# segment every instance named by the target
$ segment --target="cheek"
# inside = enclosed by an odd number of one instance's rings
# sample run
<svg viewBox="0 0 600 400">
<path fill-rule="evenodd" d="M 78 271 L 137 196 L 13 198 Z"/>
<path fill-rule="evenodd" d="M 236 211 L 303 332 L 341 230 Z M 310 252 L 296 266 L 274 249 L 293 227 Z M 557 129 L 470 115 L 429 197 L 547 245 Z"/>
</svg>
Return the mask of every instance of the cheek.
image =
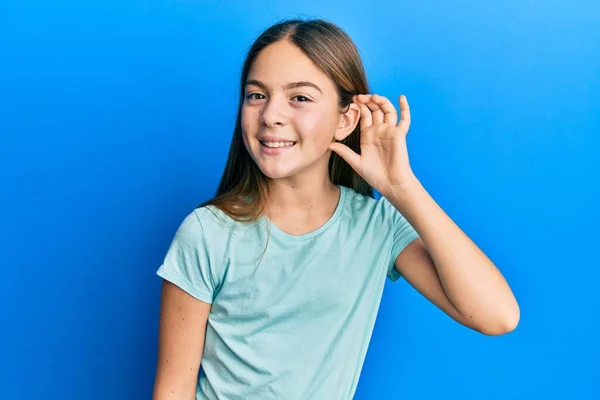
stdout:
<svg viewBox="0 0 600 400">
<path fill-rule="evenodd" d="M 335 131 L 337 124 L 332 118 L 331 113 L 321 112 L 309 115 L 305 115 L 296 122 L 298 122 L 297 126 L 302 133 L 303 140 L 307 145 L 307 141 L 318 147 L 327 147 L 334 137 Z"/>
<path fill-rule="evenodd" d="M 242 132 L 244 136 L 246 136 L 250 133 L 251 129 L 251 127 L 250 123 L 247 123 L 242 120 Z"/>
<path fill-rule="evenodd" d="M 247 109 L 243 108 L 242 107 L 241 116 L 241 124 L 242 128 L 244 131 L 248 131 L 251 127 L 251 114 Z"/>
<path fill-rule="evenodd" d="M 241 121 L 242 137 L 245 145 L 248 145 L 247 137 L 252 134 L 253 130 L 254 123 L 253 122 L 253 117 L 252 113 L 247 110 L 242 109 L 241 117 Z"/>
</svg>

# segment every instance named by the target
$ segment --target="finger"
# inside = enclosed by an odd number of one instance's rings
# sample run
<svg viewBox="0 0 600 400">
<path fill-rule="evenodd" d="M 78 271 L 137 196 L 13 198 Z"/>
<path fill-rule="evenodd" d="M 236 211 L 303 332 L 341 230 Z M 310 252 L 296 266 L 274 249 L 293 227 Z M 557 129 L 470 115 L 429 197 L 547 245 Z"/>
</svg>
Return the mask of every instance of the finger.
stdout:
<svg viewBox="0 0 600 400">
<path fill-rule="evenodd" d="M 402 129 L 407 133 L 411 122 L 410 110 L 409 105 L 407 99 L 405 95 L 401 95 L 399 98 L 400 114 L 401 119 L 397 126 L 404 128 Z"/>
<path fill-rule="evenodd" d="M 371 101 L 379 106 L 383 113 L 384 120 L 382 121 L 388 124 L 395 125 L 397 124 L 397 110 L 389 100 L 389 99 L 384 96 L 374 95 Z"/>
<path fill-rule="evenodd" d="M 369 127 L 373 125 L 372 116 L 370 109 L 364 104 L 360 103 L 358 103 L 358 105 L 360 109 L 360 127 L 361 131 L 365 130 Z"/>
<path fill-rule="evenodd" d="M 343 159 L 358 173 L 360 168 L 360 156 L 347 146 L 341 143 L 337 142 L 332 142 L 329 147 L 333 151 L 336 153 Z"/>
<path fill-rule="evenodd" d="M 364 103 L 365 104 L 371 101 L 371 99 L 372 95 L 368 94 L 357 94 L 359 95 L 355 95 L 356 101 L 360 103 Z"/>
<path fill-rule="evenodd" d="M 378 97 L 381 97 L 377 95 L 373 95 L 370 101 L 366 104 L 369 109 L 371 110 L 372 114 L 372 119 L 374 124 L 380 124 L 384 122 L 384 114 L 381 108 L 377 102 Z"/>
</svg>

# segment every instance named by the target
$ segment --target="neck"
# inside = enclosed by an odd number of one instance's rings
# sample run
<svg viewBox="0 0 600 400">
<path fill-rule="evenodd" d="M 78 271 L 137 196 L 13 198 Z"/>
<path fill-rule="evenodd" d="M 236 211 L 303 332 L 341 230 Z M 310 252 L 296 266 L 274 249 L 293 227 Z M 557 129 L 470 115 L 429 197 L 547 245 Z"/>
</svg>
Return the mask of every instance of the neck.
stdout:
<svg viewBox="0 0 600 400">
<path fill-rule="evenodd" d="M 296 177 L 288 179 L 279 179 L 270 181 L 270 194 L 269 209 L 273 212 L 278 212 L 310 211 L 314 212 L 323 209 L 330 209 L 332 202 L 336 204 L 339 196 L 339 190 L 337 186 L 332 183 L 328 176 L 318 179 L 311 177 Z"/>
<path fill-rule="evenodd" d="M 328 157 L 324 157 L 323 159 L 300 172 L 292 176 L 278 179 L 271 179 L 269 183 L 270 195 L 268 209 L 267 213 L 272 214 L 292 213 L 301 214 L 326 213 L 337 205 L 339 197 L 339 188 L 330 181 L 329 174 Z"/>
</svg>

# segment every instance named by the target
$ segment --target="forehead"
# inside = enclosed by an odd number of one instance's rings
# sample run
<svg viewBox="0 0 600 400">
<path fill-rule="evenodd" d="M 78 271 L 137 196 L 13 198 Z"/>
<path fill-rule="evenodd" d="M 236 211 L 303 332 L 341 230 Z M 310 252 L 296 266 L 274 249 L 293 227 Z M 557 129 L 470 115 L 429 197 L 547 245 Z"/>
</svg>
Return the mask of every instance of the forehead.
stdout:
<svg viewBox="0 0 600 400">
<path fill-rule="evenodd" d="M 249 71 L 248 76 L 248 80 L 260 80 L 270 86 L 275 86 L 284 85 L 289 82 L 300 81 L 309 81 L 314 83 L 325 90 L 335 90 L 333 83 L 325 73 L 319 68 L 298 48 L 287 41 L 283 40 L 274 43 L 268 46 L 259 53 Z"/>
</svg>

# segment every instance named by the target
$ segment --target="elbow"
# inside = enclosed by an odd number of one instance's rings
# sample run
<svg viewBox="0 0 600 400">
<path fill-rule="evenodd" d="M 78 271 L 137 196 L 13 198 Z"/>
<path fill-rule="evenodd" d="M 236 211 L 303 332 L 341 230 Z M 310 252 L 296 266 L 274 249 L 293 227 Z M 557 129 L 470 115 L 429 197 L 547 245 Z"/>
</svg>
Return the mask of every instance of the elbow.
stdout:
<svg viewBox="0 0 600 400">
<path fill-rule="evenodd" d="M 495 319 L 495 323 L 480 330 L 480 332 L 488 336 L 499 336 L 507 334 L 515 330 L 519 324 L 520 318 L 520 308 L 516 305 L 511 311 L 505 313 L 501 316 Z"/>
<path fill-rule="evenodd" d="M 191 394 L 183 395 L 177 395 L 177 391 L 173 391 L 169 392 L 154 392 L 153 395 L 152 400 L 168 400 L 173 399 L 190 400 L 194 400 L 195 398 L 195 393 Z"/>
<path fill-rule="evenodd" d="M 153 392 L 152 400 L 168 400 L 172 399 L 189 400 L 194 400 L 196 395 L 196 388 L 189 386 L 182 387 L 178 385 L 167 385 L 157 382 L 154 387 Z"/>
</svg>

